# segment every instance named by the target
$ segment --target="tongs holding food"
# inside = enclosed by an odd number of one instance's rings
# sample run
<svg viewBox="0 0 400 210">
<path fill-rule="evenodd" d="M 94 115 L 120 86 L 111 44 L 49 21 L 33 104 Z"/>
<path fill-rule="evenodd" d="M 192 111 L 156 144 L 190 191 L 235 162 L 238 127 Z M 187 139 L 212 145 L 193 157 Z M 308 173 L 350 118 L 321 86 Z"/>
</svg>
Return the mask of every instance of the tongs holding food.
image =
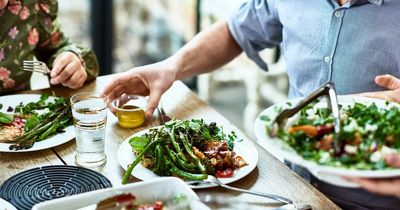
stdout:
<svg viewBox="0 0 400 210">
<path fill-rule="evenodd" d="M 278 115 L 273 122 L 269 134 L 271 137 L 275 137 L 279 129 L 283 127 L 286 123 L 288 119 L 297 113 L 306 106 L 318 98 L 322 96 L 326 97 L 328 101 L 328 107 L 331 111 L 334 119 L 334 130 L 335 134 L 333 135 L 334 141 L 334 147 L 335 151 L 339 151 L 338 140 L 340 132 L 340 116 L 339 109 L 336 92 L 335 88 L 334 83 L 329 81 L 320 87 L 318 89 L 302 100 L 293 108 L 284 110 L 280 113 Z"/>
</svg>

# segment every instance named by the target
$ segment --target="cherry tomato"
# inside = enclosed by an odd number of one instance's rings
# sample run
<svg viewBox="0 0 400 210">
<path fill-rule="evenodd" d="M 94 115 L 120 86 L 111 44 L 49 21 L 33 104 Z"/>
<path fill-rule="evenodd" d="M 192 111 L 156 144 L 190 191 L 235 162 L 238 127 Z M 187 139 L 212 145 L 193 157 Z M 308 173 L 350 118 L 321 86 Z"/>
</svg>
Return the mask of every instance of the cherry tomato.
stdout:
<svg viewBox="0 0 400 210">
<path fill-rule="evenodd" d="M 224 170 L 219 170 L 216 172 L 216 176 L 219 178 L 225 178 L 232 177 L 234 171 L 230 168 L 228 168 Z"/>
<path fill-rule="evenodd" d="M 154 210 L 162 210 L 163 208 L 163 203 L 161 201 L 157 201 L 157 203 L 156 201 L 153 207 L 154 207 Z"/>
</svg>

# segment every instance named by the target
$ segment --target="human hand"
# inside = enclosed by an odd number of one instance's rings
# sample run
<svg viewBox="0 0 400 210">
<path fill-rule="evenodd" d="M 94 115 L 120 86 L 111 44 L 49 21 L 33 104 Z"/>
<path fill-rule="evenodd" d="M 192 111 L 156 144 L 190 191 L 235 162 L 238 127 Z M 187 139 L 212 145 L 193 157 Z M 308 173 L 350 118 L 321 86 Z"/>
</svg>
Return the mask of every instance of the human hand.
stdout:
<svg viewBox="0 0 400 210">
<path fill-rule="evenodd" d="M 388 89 L 387 91 L 369 92 L 358 94 L 358 95 L 367 97 L 383 99 L 389 101 L 400 103 L 400 79 L 388 74 L 384 75 L 380 75 L 376 77 L 375 78 L 375 83 L 380 86 Z"/>
<path fill-rule="evenodd" d="M 7 5 L 8 1 L 9 0 L 0 0 L 0 10 L 4 9 Z"/>
<path fill-rule="evenodd" d="M 396 196 L 396 197 L 400 198 L 400 177 L 385 179 L 371 179 L 361 178 L 351 177 L 347 177 L 345 178 L 349 180 L 357 183 L 361 185 L 361 187 L 371 192 L 386 195 Z M 385 160 L 387 164 L 393 167 L 400 168 L 400 154 L 393 154 L 386 155 Z"/>
<path fill-rule="evenodd" d="M 145 66 L 137 67 L 125 72 L 117 74 L 113 79 L 111 83 L 106 86 L 103 92 L 104 95 L 108 96 L 110 102 L 116 98 L 124 94 L 131 95 L 140 95 L 145 96 L 149 95 L 149 99 L 148 104 L 146 110 L 146 117 L 149 118 L 151 117 L 159 102 L 162 94 L 170 88 L 175 80 L 175 72 L 168 63 L 164 62 L 153 64 Z"/>
<path fill-rule="evenodd" d="M 84 66 L 78 56 L 71 52 L 66 51 L 68 52 L 64 52 L 57 56 L 53 63 L 53 68 L 50 74 L 51 78 L 50 83 L 53 85 L 61 84 L 72 89 L 76 89 L 82 87 L 87 78 L 87 74 L 85 70 Z"/>
</svg>

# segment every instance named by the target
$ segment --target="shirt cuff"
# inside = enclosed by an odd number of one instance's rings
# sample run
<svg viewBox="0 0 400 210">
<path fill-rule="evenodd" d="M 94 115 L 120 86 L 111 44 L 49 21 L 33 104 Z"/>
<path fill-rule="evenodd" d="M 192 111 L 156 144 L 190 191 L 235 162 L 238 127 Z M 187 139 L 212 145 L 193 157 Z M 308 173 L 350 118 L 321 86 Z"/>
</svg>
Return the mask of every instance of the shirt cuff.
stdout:
<svg viewBox="0 0 400 210">
<path fill-rule="evenodd" d="M 254 62 L 262 69 L 266 71 L 268 71 L 268 66 L 265 62 L 260 56 L 259 51 L 255 49 L 251 45 L 246 38 L 246 34 L 237 29 L 240 27 L 238 26 L 236 20 L 235 22 L 235 18 L 230 18 L 228 21 L 228 27 L 231 34 L 235 40 L 236 42 L 245 53 L 249 59 L 250 59 Z"/>
</svg>

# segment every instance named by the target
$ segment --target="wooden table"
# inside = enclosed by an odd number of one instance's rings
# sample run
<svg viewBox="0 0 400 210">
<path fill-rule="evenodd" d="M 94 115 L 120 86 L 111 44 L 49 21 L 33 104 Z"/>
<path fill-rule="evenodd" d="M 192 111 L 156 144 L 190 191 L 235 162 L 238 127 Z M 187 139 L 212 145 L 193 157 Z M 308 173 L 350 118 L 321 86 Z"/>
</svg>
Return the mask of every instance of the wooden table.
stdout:
<svg viewBox="0 0 400 210">
<path fill-rule="evenodd" d="M 291 199 L 296 203 L 301 204 L 309 204 L 315 209 L 340 209 L 322 194 L 261 147 L 256 145 L 260 158 L 257 167 L 249 175 L 238 181 L 230 185 L 241 188 L 282 195 Z M 54 148 L 35 152 L 19 153 L 0 153 L 0 183 L 3 183 L 6 179 L 15 174 L 24 170 L 40 166 L 65 164 L 70 165 L 75 165 L 76 144 L 74 140 Z M 224 126 L 225 129 L 233 130 L 240 135 L 244 135 L 226 119 L 200 99 L 193 93 L 181 82 L 176 82 L 168 92 L 162 97 L 162 101 L 164 108 L 169 116 L 181 119 L 202 118 L 208 121 L 214 121 Z M 108 177 L 114 186 L 119 186 L 124 172 L 119 166 L 117 160 L 117 151 L 121 143 L 128 137 L 141 130 L 151 127 L 160 125 L 157 119 L 150 120 L 142 127 L 135 129 L 125 129 L 118 126 L 116 117 L 109 112 L 107 123 L 107 132 L 105 149 L 107 156 L 107 162 L 103 167 L 96 169 L 101 173 Z M 196 193 L 201 197 L 209 194 L 220 197 L 222 196 L 230 200 L 239 203 L 227 208 L 252 209 L 270 207 L 276 207 L 280 204 L 270 200 L 255 196 L 233 192 L 216 187 L 213 188 L 196 190 Z M 78 92 L 91 91 L 101 92 L 105 84 L 111 80 L 112 76 L 102 76 L 95 81 L 85 85 L 82 89 L 75 91 L 60 87 L 54 88 L 50 90 L 32 91 L 25 91 L 20 93 L 50 93 L 53 91 L 60 96 L 70 96 Z M 135 182 L 140 180 L 131 177 L 131 182 Z"/>
</svg>

